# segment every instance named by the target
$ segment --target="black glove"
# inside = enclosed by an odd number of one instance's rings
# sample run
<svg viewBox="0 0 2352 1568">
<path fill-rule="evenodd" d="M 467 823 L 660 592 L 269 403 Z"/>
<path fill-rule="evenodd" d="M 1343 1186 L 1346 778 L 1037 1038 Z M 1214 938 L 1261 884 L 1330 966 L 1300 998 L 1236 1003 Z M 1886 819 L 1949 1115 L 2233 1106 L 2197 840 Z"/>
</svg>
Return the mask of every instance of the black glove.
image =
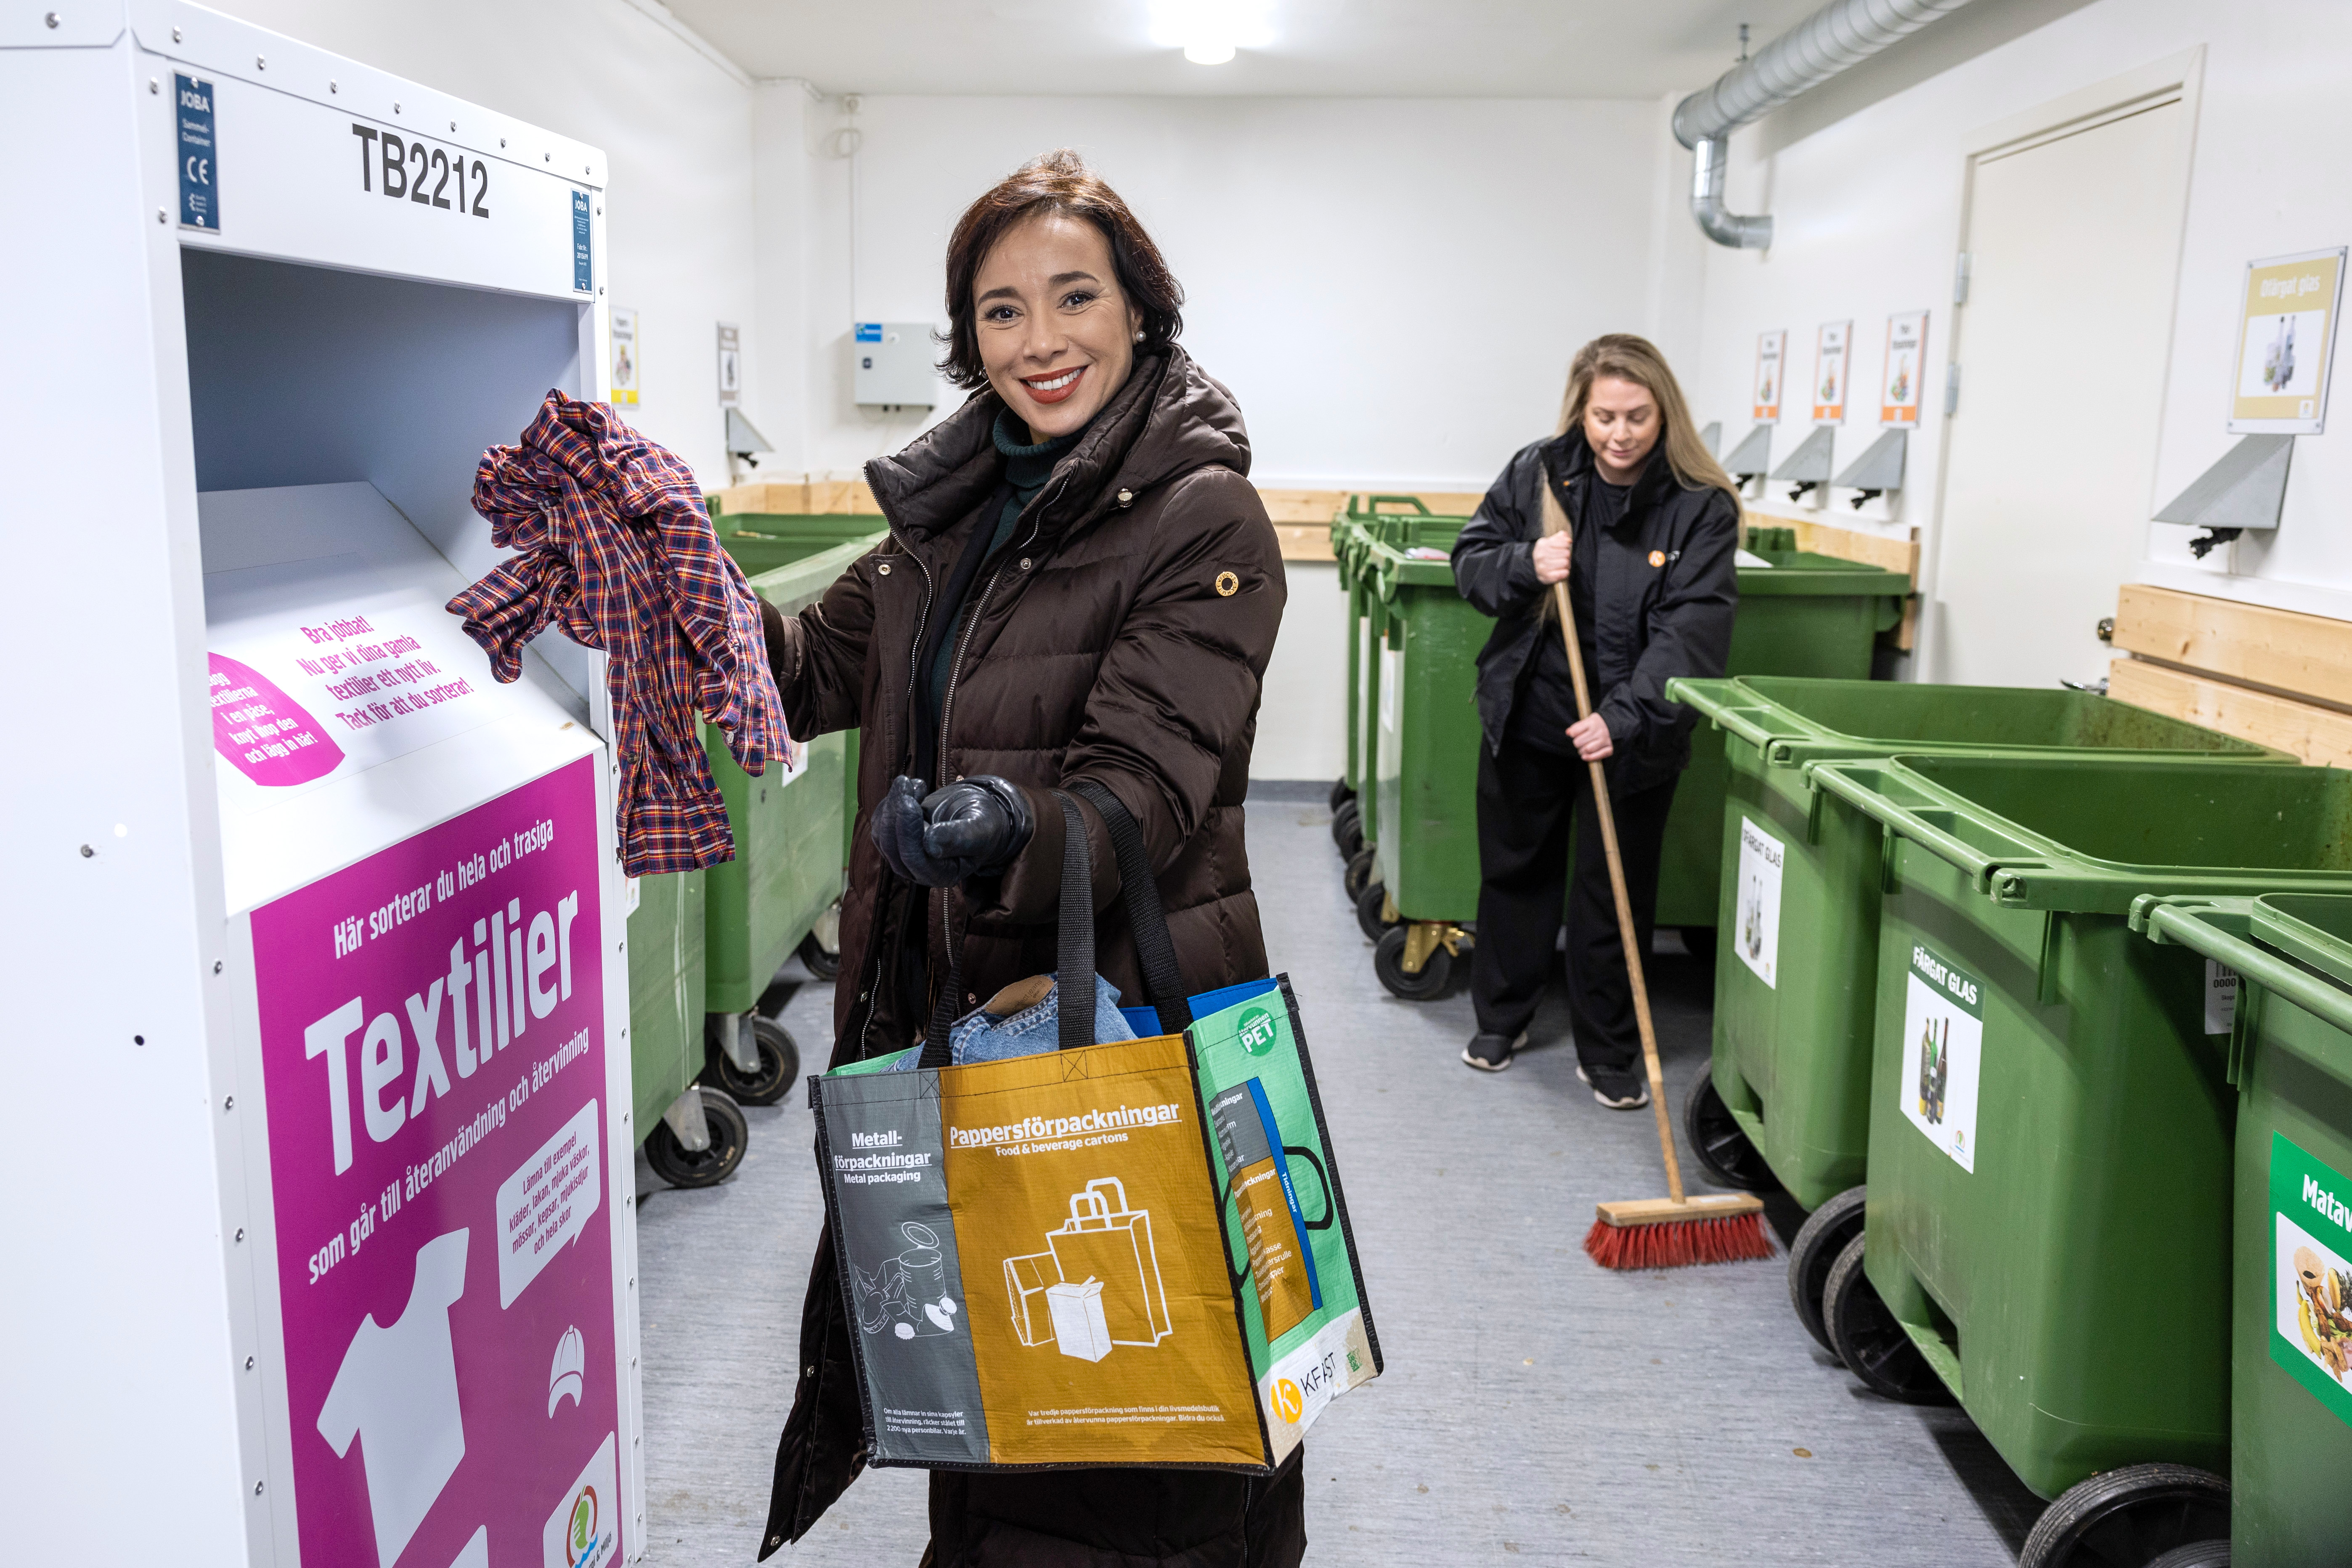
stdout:
<svg viewBox="0 0 2352 1568">
<path fill-rule="evenodd" d="M 871 837 L 893 871 L 908 881 L 925 887 L 946 886 L 1003 870 L 1021 853 L 1034 832 L 1034 820 L 1023 791 L 999 777 L 982 776 L 965 779 L 926 795 L 922 781 L 902 775 L 893 782 L 872 818 Z"/>
</svg>

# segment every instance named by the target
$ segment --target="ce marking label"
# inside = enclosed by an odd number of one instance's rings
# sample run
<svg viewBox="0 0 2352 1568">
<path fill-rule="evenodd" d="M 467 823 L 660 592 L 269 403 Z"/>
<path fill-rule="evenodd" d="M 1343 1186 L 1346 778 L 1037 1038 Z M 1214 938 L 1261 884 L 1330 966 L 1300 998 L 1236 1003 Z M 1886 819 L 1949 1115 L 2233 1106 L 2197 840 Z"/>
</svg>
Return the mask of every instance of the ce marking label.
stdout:
<svg viewBox="0 0 2352 1568">
<path fill-rule="evenodd" d="M 177 131 L 181 226 L 217 232 L 220 226 L 218 187 L 218 157 L 214 83 L 181 74 L 174 74 L 174 110 Z"/>
</svg>

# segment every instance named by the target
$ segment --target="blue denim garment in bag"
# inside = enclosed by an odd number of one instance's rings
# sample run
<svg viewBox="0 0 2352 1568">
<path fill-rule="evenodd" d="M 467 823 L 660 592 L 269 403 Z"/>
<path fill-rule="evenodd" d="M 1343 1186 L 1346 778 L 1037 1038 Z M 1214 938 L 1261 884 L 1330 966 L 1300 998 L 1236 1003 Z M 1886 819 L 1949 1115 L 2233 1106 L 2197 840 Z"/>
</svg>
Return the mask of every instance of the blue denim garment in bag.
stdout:
<svg viewBox="0 0 2352 1568">
<path fill-rule="evenodd" d="M 978 1008 L 950 1026 L 950 1065 L 1001 1060 L 1055 1050 L 1058 1046 L 1060 989 L 1056 988 L 1042 1000 L 1009 1016 L 999 1016 Z M 1121 994 L 1099 974 L 1095 976 L 1095 1037 L 1097 1043 L 1110 1043 L 1139 1038 L 1118 1005 Z M 922 1050 L 919 1046 L 899 1052 L 882 1071 L 912 1070 Z"/>
</svg>

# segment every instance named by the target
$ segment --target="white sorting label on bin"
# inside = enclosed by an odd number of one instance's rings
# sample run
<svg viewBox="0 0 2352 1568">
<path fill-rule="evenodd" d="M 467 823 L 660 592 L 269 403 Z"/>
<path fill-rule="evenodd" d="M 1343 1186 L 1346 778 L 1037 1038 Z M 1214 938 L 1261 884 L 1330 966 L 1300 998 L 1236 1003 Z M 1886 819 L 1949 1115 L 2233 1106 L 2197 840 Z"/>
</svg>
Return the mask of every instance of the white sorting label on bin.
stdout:
<svg viewBox="0 0 2352 1568">
<path fill-rule="evenodd" d="M 262 809 L 505 716 L 509 693 L 488 674 L 487 658 L 435 595 L 415 588 L 384 588 L 356 554 L 327 563 L 307 562 L 209 574 L 207 596 L 217 602 L 283 600 L 282 589 L 309 602 L 214 623 L 208 629 L 212 712 L 224 806 L 241 814 Z"/>
</svg>

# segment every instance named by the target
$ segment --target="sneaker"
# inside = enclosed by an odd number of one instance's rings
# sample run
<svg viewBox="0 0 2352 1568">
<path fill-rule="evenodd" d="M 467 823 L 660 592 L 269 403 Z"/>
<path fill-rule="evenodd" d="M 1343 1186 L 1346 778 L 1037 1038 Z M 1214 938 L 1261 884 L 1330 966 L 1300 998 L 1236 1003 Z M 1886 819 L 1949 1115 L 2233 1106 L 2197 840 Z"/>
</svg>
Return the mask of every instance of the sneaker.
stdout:
<svg viewBox="0 0 2352 1568">
<path fill-rule="evenodd" d="M 1645 1075 L 1634 1072 L 1612 1072 L 1602 1069 L 1590 1073 L 1580 1065 L 1577 1075 L 1592 1088 L 1596 1102 L 1606 1108 L 1615 1110 L 1634 1110 L 1649 1106 L 1650 1095 Z"/>
<path fill-rule="evenodd" d="M 1483 1033 L 1476 1034 L 1462 1052 L 1462 1059 L 1466 1065 L 1482 1071 L 1496 1072 L 1507 1069 L 1511 1064 L 1513 1054 L 1528 1039 L 1524 1030 L 1515 1038 L 1499 1034 Z"/>
</svg>

